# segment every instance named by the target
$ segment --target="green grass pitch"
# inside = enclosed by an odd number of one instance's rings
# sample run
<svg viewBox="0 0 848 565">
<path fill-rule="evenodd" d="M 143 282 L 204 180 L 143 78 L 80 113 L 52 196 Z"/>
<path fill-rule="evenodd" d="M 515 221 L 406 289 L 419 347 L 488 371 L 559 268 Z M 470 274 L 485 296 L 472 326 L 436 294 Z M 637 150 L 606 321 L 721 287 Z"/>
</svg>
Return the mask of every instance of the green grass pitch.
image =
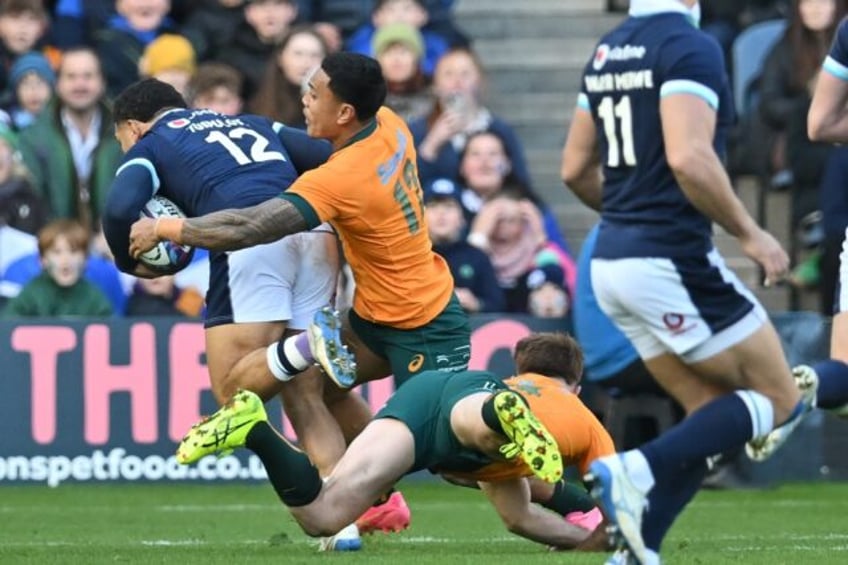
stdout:
<svg viewBox="0 0 848 565">
<path fill-rule="evenodd" d="M 401 486 L 413 511 L 413 526 L 403 534 L 367 536 L 363 550 L 354 554 L 317 554 L 314 543 L 305 536 L 277 500 L 270 485 L 66 485 L 56 488 L 0 486 L 0 563 L 67 564 L 126 563 L 230 564 L 253 563 L 316 563 L 320 560 L 374 564 L 413 563 L 417 564 L 480 563 L 486 564 L 603 563 L 603 554 L 549 553 L 541 546 L 508 535 L 480 493 L 432 482 L 411 480 Z M 790 485 L 767 491 L 702 492 L 672 531 L 662 552 L 665 562 L 675 564 L 753 563 L 762 564 L 848 564 L 848 484 Z"/>
</svg>

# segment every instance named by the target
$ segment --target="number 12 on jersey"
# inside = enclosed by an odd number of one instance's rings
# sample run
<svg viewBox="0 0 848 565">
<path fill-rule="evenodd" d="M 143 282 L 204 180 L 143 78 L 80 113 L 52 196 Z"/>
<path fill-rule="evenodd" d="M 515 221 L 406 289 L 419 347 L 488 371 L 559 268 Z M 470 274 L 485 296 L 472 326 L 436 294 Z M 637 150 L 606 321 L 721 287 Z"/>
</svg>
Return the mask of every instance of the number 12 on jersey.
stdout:
<svg viewBox="0 0 848 565">
<path fill-rule="evenodd" d="M 607 166 L 613 168 L 621 166 L 622 157 L 625 166 L 632 167 L 637 165 L 635 150 L 633 130 L 632 109 L 630 96 L 624 95 L 616 105 L 612 96 L 605 96 L 598 107 L 598 114 L 602 121 L 608 147 Z M 621 138 L 618 137 L 618 130 L 621 134 Z"/>
<path fill-rule="evenodd" d="M 240 166 L 252 163 L 271 161 L 286 161 L 285 157 L 281 152 L 268 150 L 269 140 L 254 130 L 242 127 L 231 129 L 226 133 L 218 130 L 210 132 L 205 138 L 205 142 L 221 144 Z M 245 137 L 253 140 L 250 147 L 250 157 L 232 140 L 240 140 Z"/>
</svg>

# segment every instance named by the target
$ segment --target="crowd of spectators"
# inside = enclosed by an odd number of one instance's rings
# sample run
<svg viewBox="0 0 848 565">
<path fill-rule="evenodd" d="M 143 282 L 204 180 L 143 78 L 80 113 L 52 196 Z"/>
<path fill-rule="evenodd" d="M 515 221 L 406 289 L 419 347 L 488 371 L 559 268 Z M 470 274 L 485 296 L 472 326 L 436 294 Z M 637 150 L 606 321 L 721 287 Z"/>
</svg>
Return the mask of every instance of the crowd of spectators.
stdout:
<svg viewBox="0 0 848 565">
<path fill-rule="evenodd" d="M 191 107 L 208 108 L 227 114 L 254 112 L 295 127 L 304 127 L 301 96 L 304 79 L 326 54 L 342 48 L 374 56 L 381 63 L 389 89 L 387 103 L 408 122 L 419 153 L 419 170 L 435 247 L 450 261 L 462 305 L 470 312 L 514 312 L 556 317 L 569 314 L 575 298 L 577 274 L 573 254 L 550 207 L 537 195 L 521 141 L 509 123 L 486 107 L 486 71 L 469 38 L 452 22 L 452 0 L 69 0 L 0 0 L 0 225 L 16 249 L 0 246 L 0 300 L 9 301 L 45 270 L 47 248 L 36 239 L 57 220 L 72 220 L 85 230 L 88 249 L 82 274 L 108 297 L 114 314 L 201 314 L 206 255 L 201 252 L 187 272 L 155 284 L 135 280 L 115 271 L 99 232 L 99 214 L 122 154 L 113 136 L 109 99 L 130 83 L 151 76 L 175 85 Z M 789 23 L 768 56 L 756 82 L 750 118 L 738 124 L 731 153 L 745 154 L 743 172 L 756 172 L 771 188 L 792 190 L 792 224 L 800 228 L 815 223 L 812 254 L 792 280 L 800 286 L 819 286 L 823 312 L 830 313 L 839 249 L 848 217 L 848 198 L 843 198 L 848 152 L 808 141 L 805 120 L 812 87 L 837 25 L 848 9 L 848 0 L 751 0 L 704 2 L 702 27 L 722 44 L 730 67 L 733 42 L 750 24 L 781 17 Z M 6 315 L 23 313 L 7 306 Z"/>
<path fill-rule="evenodd" d="M 122 156 L 114 135 L 109 100 L 135 80 L 152 76 L 175 86 L 191 107 L 212 109 L 227 114 L 250 111 L 298 128 L 304 127 L 302 90 L 309 73 L 328 53 L 341 49 L 372 55 L 382 64 L 389 89 L 387 104 L 408 121 L 419 151 L 419 169 L 435 246 L 449 259 L 463 306 L 470 312 L 513 312 L 559 317 L 569 314 L 576 274 L 569 248 L 551 211 L 534 191 L 522 144 L 510 125 L 485 107 L 485 70 L 470 41 L 451 19 L 452 0 L 95 0 L 0 0 L 0 204 L 3 238 L 17 249 L 0 248 L 4 316 L 77 315 L 202 315 L 207 255 L 199 252 L 190 267 L 174 276 L 145 282 L 117 272 L 99 229 L 101 209 Z"/>
<path fill-rule="evenodd" d="M 747 2 L 706 2 L 704 29 L 713 34 L 729 52 L 735 40 L 746 27 L 766 20 L 783 19 L 787 26 L 769 49 L 761 69 L 745 94 L 752 107 L 743 108 L 744 119 L 739 120 L 732 138 L 729 162 L 731 173 L 757 175 L 765 191 L 789 191 L 788 219 L 792 240 L 783 242 L 792 252 L 797 263 L 789 282 L 799 289 L 818 290 L 820 311 L 826 315 L 832 314 L 839 254 L 848 222 L 848 200 L 844 195 L 846 154 L 828 144 L 810 142 L 808 137 L 806 120 L 813 92 L 822 64 L 830 49 L 838 24 L 848 13 L 848 2 L 841 0 L 751 0 Z"/>
</svg>

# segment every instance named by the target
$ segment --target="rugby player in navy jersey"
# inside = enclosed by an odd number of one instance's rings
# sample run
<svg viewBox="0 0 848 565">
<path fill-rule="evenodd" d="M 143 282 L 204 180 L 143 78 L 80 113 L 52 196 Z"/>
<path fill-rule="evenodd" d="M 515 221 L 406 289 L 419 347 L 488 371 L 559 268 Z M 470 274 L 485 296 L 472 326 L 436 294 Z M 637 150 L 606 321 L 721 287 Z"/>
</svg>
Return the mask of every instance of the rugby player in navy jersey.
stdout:
<svg viewBox="0 0 848 565">
<path fill-rule="evenodd" d="M 187 109 L 181 95 L 168 84 L 150 78 L 128 87 L 114 102 L 115 134 L 126 154 L 111 188 L 103 217 L 104 233 L 120 270 L 142 277 L 155 277 L 156 273 L 129 256 L 130 229 L 146 202 L 155 194 L 171 199 L 189 216 L 199 216 L 220 210 L 249 207 L 277 197 L 301 174 L 326 162 L 333 150 L 328 142 L 311 138 L 306 133 L 255 115 L 226 116 L 212 111 Z M 250 353 L 307 328 L 316 312 L 333 300 L 337 283 L 338 249 L 335 235 L 326 223 L 314 229 L 265 244 L 229 253 L 211 253 L 205 325 L 206 357 L 213 393 L 221 405 L 239 389 L 248 389 L 266 400 L 282 392 L 285 409 L 297 433 L 308 425 L 318 436 L 339 437 L 338 431 L 319 432 L 337 424 L 323 404 L 320 379 L 294 379 L 285 383 L 266 373 L 234 371 L 237 363 Z M 350 549 L 359 548 L 359 538 L 353 527 L 344 534 L 352 539 Z M 299 416 L 308 413 L 308 423 Z"/>
<path fill-rule="evenodd" d="M 793 369 L 793 377 L 804 395 L 815 395 L 817 407 L 829 410 L 843 417 L 848 417 L 848 229 L 840 257 L 839 282 L 835 299 L 831 333 L 830 358 L 812 366 L 800 365 Z M 811 140 L 839 143 L 848 143 L 848 18 L 840 23 L 830 52 L 823 65 L 817 81 L 808 117 L 808 133 Z M 763 447 L 761 459 L 769 456 L 784 443 L 792 431 L 792 427 L 780 427 L 771 433 Z"/>
<path fill-rule="evenodd" d="M 677 426 L 636 450 L 597 459 L 587 477 L 595 482 L 594 492 L 616 530 L 619 548 L 610 563 L 658 563 L 661 542 L 671 524 L 694 495 L 706 473 L 706 458 L 760 439 L 775 426 L 798 419 L 807 409 L 791 376 L 776 333 L 761 305 L 726 266 L 712 243 L 712 221 L 737 239 L 743 251 L 765 270 L 767 284 L 780 280 L 788 269 L 788 257 L 776 240 L 756 224 L 735 194 L 721 161 L 726 133 L 734 113 L 720 46 L 697 28 L 699 9 L 696 0 L 631 0 L 629 17 L 600 41 L 584 72 L 581 92 L 563 154 L 563 179 L 581 200 L 601 212 L 600 230 L 591 265 L 592 284 L 601 307 L 628 337 L 657 381 L 687 409 L 688 417 Z"/>
</svg>

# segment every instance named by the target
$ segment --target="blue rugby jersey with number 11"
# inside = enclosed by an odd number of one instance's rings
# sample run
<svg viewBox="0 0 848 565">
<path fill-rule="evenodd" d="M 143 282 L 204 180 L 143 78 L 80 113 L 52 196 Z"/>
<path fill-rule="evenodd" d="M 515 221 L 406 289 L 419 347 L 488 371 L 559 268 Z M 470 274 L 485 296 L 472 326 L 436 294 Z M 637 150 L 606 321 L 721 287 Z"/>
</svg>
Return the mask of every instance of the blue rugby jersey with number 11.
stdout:
<svg viewBox="0 0 848 565">
<path fill-rule="evenodd" d="M 666 161 L 659 107 L 662 96 L 684 93 L 697 95 L 718 112 L 714 144 L 719 155 L 723 155 L 726 133 L 733 120 L 732 99 L 720 49 L 716 42 L 696 28 L 688 14 L 667 11 L 632 16 L 601 39 L 592 58 L 585 68 L 578 105 L 592 114 L 598 132 L 605 184 L 603 195 L 603 220 L 594 257 L 612 259 L 630 257 L 671 257 L 695 254 L 704 255 L 712 248 L 710 221 L 694 208 L 682 192 Z"/>
</svg>

